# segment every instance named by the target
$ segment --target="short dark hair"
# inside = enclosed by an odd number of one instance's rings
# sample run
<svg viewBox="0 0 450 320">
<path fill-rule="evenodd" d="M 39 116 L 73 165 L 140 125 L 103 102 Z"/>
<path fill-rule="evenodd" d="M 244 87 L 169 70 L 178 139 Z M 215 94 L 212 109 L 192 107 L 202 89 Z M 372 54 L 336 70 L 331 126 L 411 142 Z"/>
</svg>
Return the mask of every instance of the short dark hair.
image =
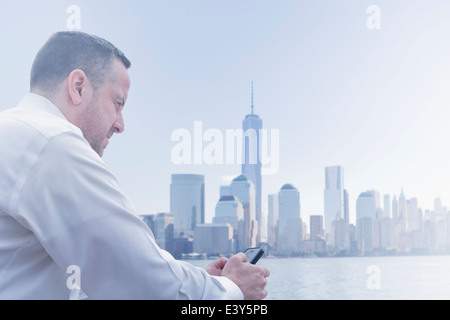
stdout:
<svg viewBox="0 0 450 320">
<path fill-rule="evenodd" d="M 99 37 L 82 32 L 76 31 L 68 31 L 54 33 L 40 50 L 36 56 L 32 66 L 30 80 L 30 90 L 39 89 L 49 93 L 55 93 L 61 82 L 65 80 L 73 70 L 78 69 L 83 70 L 96 89 L 102 86 L 110 72 L 112 67 L 113 59 L 118 58 L 128 70 L 132 64 L 126 57 L 123 52 L 108 41 Z"/>
</svg>

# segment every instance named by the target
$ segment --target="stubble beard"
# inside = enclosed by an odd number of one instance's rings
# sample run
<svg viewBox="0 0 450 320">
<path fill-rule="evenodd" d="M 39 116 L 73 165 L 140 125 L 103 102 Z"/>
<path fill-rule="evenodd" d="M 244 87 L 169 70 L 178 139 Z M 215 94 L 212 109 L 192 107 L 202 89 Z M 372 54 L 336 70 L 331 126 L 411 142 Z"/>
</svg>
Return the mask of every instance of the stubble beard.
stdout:
<svg viewBox="0 0 450 320">
<path fill-rule="evenodd" d="M 101 157 L 103 156 L 105 145 L 104 147 L 103 142 L 106 136 L 106 133 L 100 133 L 98 129 L 99 123 L 101 123 L 101 119 L 98 106 L 94 100 L 87 108 L 85 113 L 80 117 L 79 122 L 79 126 L 82 132 L 84 137 L 90 145 L 93 150 Z"/>
</svg>

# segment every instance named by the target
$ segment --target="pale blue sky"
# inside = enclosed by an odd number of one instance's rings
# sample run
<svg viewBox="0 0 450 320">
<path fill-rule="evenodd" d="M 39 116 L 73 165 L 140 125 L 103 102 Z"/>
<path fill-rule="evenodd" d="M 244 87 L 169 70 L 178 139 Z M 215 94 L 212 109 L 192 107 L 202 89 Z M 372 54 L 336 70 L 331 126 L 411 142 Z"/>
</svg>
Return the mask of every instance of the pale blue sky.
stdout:
<svg viewBox="0 0 450 320">
<path fill-rule="evenodd" d="M 66 29 L 67 7 L 74 4 L 81 8 L 81 30 L 104 37 L 122 49 L 132 61 L 130 72 L 132 86 L 124 114 L 126 129 L 122 135 L 114 136 L 103 158 L 116 174 L 123 189 L 140 213 L 168 212 L 171 173 L 193 173 L 206 175 L 206 220 L 211 219 L 219 193 L 219 186 L 240 173 L 240 165 L 173 165 L 170 156 L 175 143 L 170 140 L 173 130 L 184 128 L 193 132 L 194 121 L 202 121 L 204 129 L 213 128 L 221 130 L 240 128 L 244 117 L 250 110 L 250 85 L 254 81 L 255 112 L 262 117 L 264 129 L 280 129 L 280 168 L 277 175 L 263 177 L 263 195 L 278 192 L 283 184 L 292 183 L 300 190 L 302 217 L 308 221 L 309 214 L 323 214 L 324 166 L 343 165 L 345 185 L 349 192 L 351 218 L 355 216 L 355 202 L 359 193 L 371 189 L 397 196 L 403 186 L 407 197 L 418 197 L 420 207 L 432 210 L 434 197 L 440 195 L 445 205 L 449 205 L 450 195 L 449 129 L 450 109 L 450 2 L 445 0 L 374 0 L 331 0 L 311 1 L 239 0 L 79 1 L 12 1 L 2 4 L 0 27 L 2 74 L 0 78 L 1 110 L 15 105 L 28 88 L 30 66 L 37 51 L 53 32 Z M 377 4 L 381 10 L 381 30 L 369 30 L 366 25 L 368 5 Z"/>
</svg>

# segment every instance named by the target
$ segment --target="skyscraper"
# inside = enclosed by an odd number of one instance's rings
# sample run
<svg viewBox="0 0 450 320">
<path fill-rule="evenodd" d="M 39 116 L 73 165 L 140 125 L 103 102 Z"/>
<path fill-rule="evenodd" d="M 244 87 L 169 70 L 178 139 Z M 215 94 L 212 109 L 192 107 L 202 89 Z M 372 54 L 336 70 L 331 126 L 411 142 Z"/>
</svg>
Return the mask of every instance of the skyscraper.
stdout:
<svg viewBox="0 0 450 320">
<path fill-rule="evenodd" d="M 343 168 L 340 166 L 333 166 L 329 167 L 325 167 L 325 179 L 324 202 L 324 213 L 325 235 L 326 236 L 332 233 L 333 221 L 343 219 L 344 217 L 344 187 Z"/>
<path fill-rule="evenodd" d="M 220 197 L 220 198 L 216 206 L 215 211 L 215 216 L 213 219 L 213 223 L 226 223 L 230 224 L 233 229 L 234 247 L 235 245 L 234 252 L 244 251 L 246 248 L 245 238 L 244 219 L 244 211 L 243 206 L 237 196 L 231 195 L 224 195 Z"/>
<path fill-rule="evenodd" d="M 258 115 L 254 114 L 253 95 L 253 82 L 252 82 L 251 105 L 251 113 L 247 115 L 243 121 L 244 141 L 243 140 L 244 150 L 244 157 L 242 167 L 242 174 L 254 183 L 255 191 L 256 220 L 258 225 L 262 225 L 261 212 L 261 194 L 262 186 L 261 171 L 260 148 L 260 131 L 262 128 L 262 120 Z M 256 239 L 259 241 L 259 231 Z"/>
<path fill-rule="evenodd" d="M 357 236 L 358 248 L 360 252 L 365 253 L 371 252 L 376 244 L 376 230 L 377 230 L 375 222 L 377 218 L 377 211 L 379 207 L 379 195 L 377 198 L 378 193 L 374 191 L 367 191 L 361 193 L 358 197 L 356 204 L 357 230 Z"/>
<path fill-rule="evenodd" d="M 243 209 L 244 213 L 244 222 L 245 244 L 246 247 L 251 247 L 256 245 L 258 225 L 258 223 L 255 218 L 256 209 L 255 202 L 255 193 L 254 184 L 248 179 L 244 175 L 240 175 L 234 179 L 230 185 L 230 188 L 228 189 L 231 193 L 230 195 L 236 196 L 242 204 Z"/>
<path fill-rule="evenodd" d="M 310 218 L 310 240 L 316 240 L 318 237 L 323 238 L 323 216 L 321 215 L 311 215 Z"/>
<path fill-rule="evenodd" d="M 157 213 L 155 223 L 155 228 L 154 234 L 156 243 L 163 249 L 170 252 L 172 251 L 173 233 L 173 213 Z"/>
<path fill-rule="evenodd" d="M 301 250 L 302 232 L 302 225 L 300 209 L 300 194 L 294 186 L 290 184 L 283 185 L 278 194 L 278 200 L 279 208 L 278 212 L 279 216 L 278 222 L 277 243 L 277 251 L 281 254 L 291 254 Z"/>
<path fill-rule="evenodd" d="M 272 247 L 275 246 L 276 240 L 276 236 L 278 220 L 278 215 L 279 217 L 278 210 L 278 194 L 269 194 L 268 197 L 268 214 L 267 229 L 268 237 L 267 241 Z"/>
<path fill-rule="evenodd" d="M 350 220 L 349 213 L 349 197 L 348 192 L 345 188 L 344 191 L 344 219 L 347 224 L 349 224 Z"/>
<path fill-rule="evenodd" d="M 406 215 L 407 209 L 406 198 L 404 194 L 403 188 L 402 186 L 398 201 L 398 219 L 401 226 L 404 231 L 406 228 Z"/>
<path fill-rule="evenodd" d="M 398 221 L 398 201 L 396 196 L 394 193 L 394 197 L 392 203 L 392 217 L 395 223 Z"/>
<path fill-rule="evenodd" d="M 371 253 L 374 247 L 374 239 L 373 235 L 374 231 L 374 222 L 372 218 L 366 216 L 360 217 L 357 222 L 357 239 L 358 249 L 362 254 Z"/>
<path fill-rule="evenodd" d="M 420 229 L 421 221 L 421 217 L 419 213 L 418 203 L 418 199 L 416 198 L 411 198 L 406 201 L 407 210 L 406 211 L 406 230 L 409 231 L 419 230 Z"/>
<path fill-rule="evenodd" d="M 170 211 L 174 216 L 174 237 L 177 238 L 184 237 L 182 238 L 193 237 L 196 225 L 205 222 L 205 192 L 204 175 L 189 174 L 173 174 L 170 189 Z"/>
<path fill-rule="evenodd" d="M 377 209 L 376 198 L 374 193 L 370 191 L 366 191 L 368 192 L 362 192 L 359 196 L 356 203 L 356 213 L 357 221 L 362 218 L 364 217 L 371 218 L 373 222 L 377 217 Z"/>
<path fill-rule="evenodd" d="M 391 217 L 391 207 L 390 196 L 389 194 L 385 194 L 384 197 L 384 217 Z"/>
<path fill-rule="evenodd" d="M 216 203 L 215 214 L 213 221 L 215 223 L 229 223 L 233 228 L 237 230 L 239 221 L 244 220 L 244 210 L 242 204 L 236 196 L 230 195 L 224 195 L 226 196 L 221 196 L 217 204 Z"/>
<path fill-rule="evenodd" d="M 198 224 L 195 230 L 194 247 L 194 251 L 200 253 L 206 253 L 207 255 L 230 254 L 235 253 L 234 248 L 233 229 L 230 224 L 226 223 L 210 223 L 206 224 Z"/>
<path fill-rule="evenodd" d="M 434 209 L 435 213 L 442 213 L 443 209 L 442 202 L 441 198 L 439 196 L 435 198 L 434 203 Z"/>
</svg>

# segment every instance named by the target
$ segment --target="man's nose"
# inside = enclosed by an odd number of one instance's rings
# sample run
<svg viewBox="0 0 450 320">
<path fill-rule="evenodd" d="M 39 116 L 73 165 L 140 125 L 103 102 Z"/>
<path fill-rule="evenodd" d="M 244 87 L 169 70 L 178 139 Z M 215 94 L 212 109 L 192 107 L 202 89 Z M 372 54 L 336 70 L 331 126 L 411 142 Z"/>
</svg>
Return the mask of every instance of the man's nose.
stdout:
<svg viewBox="0 0 450 320">
<path fill-rule="evenodd" d="M 122 113 L 119 113 L 118 116 L 115 121 L 113 125 L 114 132 L 117 133 L 121 133 L 123 132 L 125 128 L 124 127 L 124 122 L 123 118 Z"/>
</svg>

